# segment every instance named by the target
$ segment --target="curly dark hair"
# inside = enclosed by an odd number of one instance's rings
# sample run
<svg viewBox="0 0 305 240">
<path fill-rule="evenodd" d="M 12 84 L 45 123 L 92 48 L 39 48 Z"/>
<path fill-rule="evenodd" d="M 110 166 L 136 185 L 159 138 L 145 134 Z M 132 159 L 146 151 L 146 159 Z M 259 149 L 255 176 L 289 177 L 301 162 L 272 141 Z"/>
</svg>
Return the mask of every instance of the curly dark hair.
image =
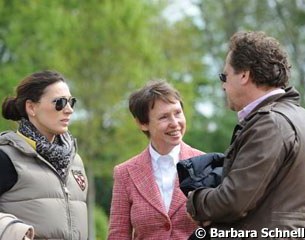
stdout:
<svg viewBox="0 0 305 240">
<path fill-rule="evenodd" d="M 250 70 L 250 75 L 254 83 L 258 86 L 262 85 L 276 87 L 286 87 L 290 76 L 290 70 L 291 66 L 289 65 L 286 52 L 281 47 L 279 42 L 275 38 L 268 36 L 263 31 L 254 32 L 237 32 L 231 37 L 229 46 L 230 58 L 230 63 L 236 73 L 246 70 Z"/>
</svg>

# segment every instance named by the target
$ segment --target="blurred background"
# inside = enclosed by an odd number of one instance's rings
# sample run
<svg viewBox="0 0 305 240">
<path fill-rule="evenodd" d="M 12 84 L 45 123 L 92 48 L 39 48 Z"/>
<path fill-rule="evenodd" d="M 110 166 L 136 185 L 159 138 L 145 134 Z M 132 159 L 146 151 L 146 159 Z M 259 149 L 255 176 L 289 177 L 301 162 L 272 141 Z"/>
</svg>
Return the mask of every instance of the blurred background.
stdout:
<svg viewBox="0 0 305 240">
<path fill-rule="evenodd" d="M 85 162 L 90 185 L 89 197 L 90 229 L 90 240 L 102 240 L 106 239 L 113 181 L 112 176 L 113 167 L 143 150 L 149 142 L 144 134 L 138 130 L 128 109 L 127 99 L 130 93 L 145 84 L 148 80 L 159 78 L 166 79 L 176 87 L 183 96 L 188 129 L 184 139 L 187 143 L 206 152 L 223 152 L 229 144 L 232 130 L 236 122 L 236 114 L 226 108 L 224 95 L 217 74 L 222 71 L 230 35 L 239 30 L 261 30 L 279 39 L 289 53 L 292 70 L 291 83 L 301 92 L 304 103 L 305 73 L 305 0 L 222 0 L 218 1 L 210 0 L 90 0 L 83 1 L 75 0 L 0 0 L 0 98 L 14 94 L 14 88 L 22 78 L 36 71 L 47 69 L 56 70 L 63 74 L 71 87 L 71 92 L 78 100 L 70 131 L 78 139 L 79 152 Z M 15 123 L 7 121 L 0 117 L 0 130 L 16 129 Z"/>
</svg>

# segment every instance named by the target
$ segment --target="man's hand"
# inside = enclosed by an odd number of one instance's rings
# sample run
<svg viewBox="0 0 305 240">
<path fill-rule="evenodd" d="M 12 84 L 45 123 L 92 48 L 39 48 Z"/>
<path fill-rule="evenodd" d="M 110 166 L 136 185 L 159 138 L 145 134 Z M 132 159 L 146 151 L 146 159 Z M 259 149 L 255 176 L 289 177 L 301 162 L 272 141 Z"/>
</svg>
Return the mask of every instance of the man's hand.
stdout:
<svg viewBox="0 0 305 240">
<path fill-rule="evenodd" d="M 191 215 L 187 212 L 187 216 L 196 224 L 199 226 L 205 227 L 211 225 L 212 222 L 210 221 L 206 221 L 200 222 L 193 219 Z M 189 198 L 192 192 L 193 191 L 191 191 L 188 192 L 188 196 Z"/>
<path fill-rule="evenodd" d="M 188 212 L 187 211 L 187 216 L 198 226 L 206 227 L 207 226 L 211 225 L 212 222 L 210 221 L 205 221 L 201 222 L 194 220 Z"/>
</svg>

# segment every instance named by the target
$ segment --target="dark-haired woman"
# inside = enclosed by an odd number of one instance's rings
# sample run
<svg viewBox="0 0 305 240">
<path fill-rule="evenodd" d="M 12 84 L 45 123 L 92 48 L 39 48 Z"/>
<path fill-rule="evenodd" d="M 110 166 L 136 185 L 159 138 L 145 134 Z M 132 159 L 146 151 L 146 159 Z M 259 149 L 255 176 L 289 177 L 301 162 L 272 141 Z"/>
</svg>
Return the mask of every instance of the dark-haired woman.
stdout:
<svg viewBox="0 0 305 240">
<path fill-rule="evenodd" d="M 27 239 L 88 240 L 87 223 L 87 211 L 86 198 L 88 185 L 83 163 L 77 152 L 76 141 L 68 130 L 68 128 L 76 101 L 71 95 L 69 88 L 63 76 L 55 71 L 41 71 L 30 75 L 21 81 L 17 88 L 15 97 L 7 97 L 2 104 L 2 114 L 5 119 L 18 121 L 18 131 L 8 131 L 1 133 L 0 142 L 0 240 L 5 239 L 16 240 Z"/>
</svg>

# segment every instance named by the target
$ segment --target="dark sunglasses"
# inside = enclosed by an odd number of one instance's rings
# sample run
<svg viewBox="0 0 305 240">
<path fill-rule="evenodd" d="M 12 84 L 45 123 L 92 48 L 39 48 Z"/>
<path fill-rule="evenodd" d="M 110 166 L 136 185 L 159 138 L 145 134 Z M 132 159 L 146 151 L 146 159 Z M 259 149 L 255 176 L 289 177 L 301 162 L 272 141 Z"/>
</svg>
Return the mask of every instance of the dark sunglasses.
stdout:
<svg viewBox="0 0 305 240">
<path fill-rule="evenodd" d="M 227 75 L 223 73 L 220 73 L 219 76 L 220 81 L 225 82 L 227 81 Z"/>
<path fill-rule="evenodd" d="M 62 98 L 57 98 L 52 101 L 54 104 L 55 102 L 55 109 L 58 111 L 60 111 L 66 107 L 67 103 L 69 103 L 69 104 L 72 109 L 77 101 L 76 98 L 72 97 L 73 98 L 68 99 L 64 97 L 60 97 Z"/>
</svg>

